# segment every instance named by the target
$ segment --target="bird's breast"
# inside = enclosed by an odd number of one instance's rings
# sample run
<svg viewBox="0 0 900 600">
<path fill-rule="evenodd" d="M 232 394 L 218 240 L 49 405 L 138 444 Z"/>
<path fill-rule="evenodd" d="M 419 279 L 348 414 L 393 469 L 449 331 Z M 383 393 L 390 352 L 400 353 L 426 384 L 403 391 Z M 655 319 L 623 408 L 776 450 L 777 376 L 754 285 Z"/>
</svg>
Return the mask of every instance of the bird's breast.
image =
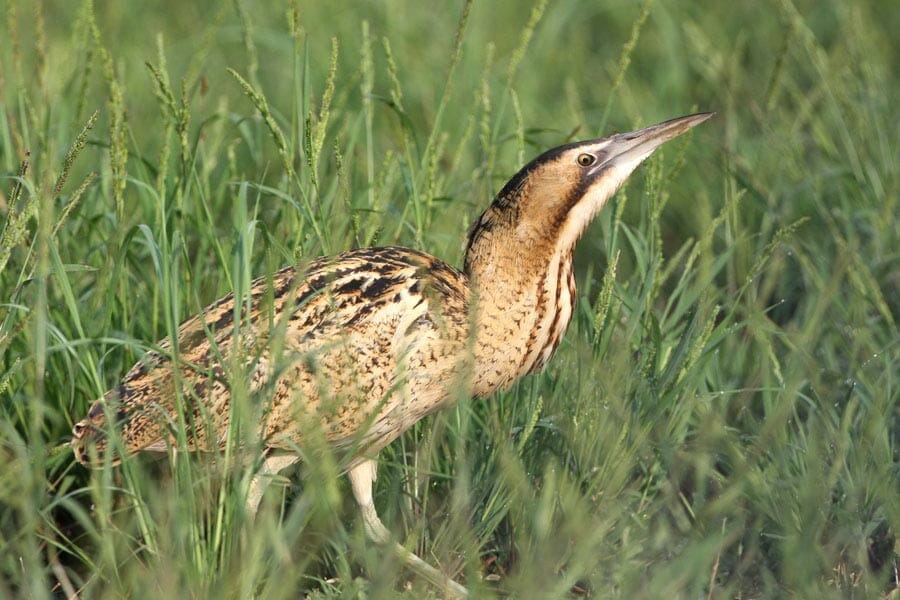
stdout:
<svg viewBox="0 0 900 600">
<path fill-rule="evenodd" d="M 483 397 L 508 386 L 522 375 L 541 370 L 554 354 L 564 335 L 573 314 L 576 292 L 571 253 L 561 254 L 553 256 L 539 272 L 530 276 L 510 274 L 506 280 L 499 278 L 481 285 L 477 292 L 477 319 L 474 386 L 474 394 Z"/>
</svg>

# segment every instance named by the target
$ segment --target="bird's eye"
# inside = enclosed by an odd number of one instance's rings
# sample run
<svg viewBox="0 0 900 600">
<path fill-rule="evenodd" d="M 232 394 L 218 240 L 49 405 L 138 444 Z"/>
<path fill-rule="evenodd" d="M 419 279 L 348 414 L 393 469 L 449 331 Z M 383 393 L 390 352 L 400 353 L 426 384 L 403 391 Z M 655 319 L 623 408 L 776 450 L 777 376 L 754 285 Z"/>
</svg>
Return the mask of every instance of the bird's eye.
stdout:
<svg viewBox="0 0 900 600">
<path fill-rule="evenodd" d="M 583 153 L 577 156 L 577 162 L 580 166 L 585 167 L 592 165 L 596 159 L 593 155 L 587 153 Z"/>
</svg>

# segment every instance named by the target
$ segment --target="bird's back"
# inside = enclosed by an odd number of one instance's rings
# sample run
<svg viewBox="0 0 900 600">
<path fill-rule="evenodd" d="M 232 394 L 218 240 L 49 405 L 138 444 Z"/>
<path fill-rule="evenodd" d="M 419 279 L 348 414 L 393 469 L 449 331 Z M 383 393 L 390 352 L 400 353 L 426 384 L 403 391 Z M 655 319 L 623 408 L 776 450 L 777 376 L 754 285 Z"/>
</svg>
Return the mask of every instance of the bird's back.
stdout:
<svg viewBox="0 0 900 600">
<path fill-rule="evenodd" d="M 101 457 L 106 447 L 106 415 L 113 419 L 126 451 L 161 450 L 174 441 L 178 413 L 175 402 L 183 398 L 189 449 L 208 449 L 223 445 L 232 413 L 232 394 L 238 384 L 247 392 L 234 396 L 250 398 L 259 423 L 258 433 L 267 446 L 289 448 L 302 443 L 308 435 L 321 435 L 334 446 L 378 451 L 422 417 L 454 400 L 466 388 L 469 291 L 467 276 L 438 259 L 419 251 L 391 247 L 354 250 L 314 261 L 305 268 L 287 268 L 269 277 L 258 278 L 236 312 L 234 294 L 225 296 L 180 326 L 176 353 L 168 338 L 143 357 L 118 385 L 92 406 L 87 417 L 75 425 L 75 448 L 79 461 L 89 462 L 88 441 Z"/>
</svg>

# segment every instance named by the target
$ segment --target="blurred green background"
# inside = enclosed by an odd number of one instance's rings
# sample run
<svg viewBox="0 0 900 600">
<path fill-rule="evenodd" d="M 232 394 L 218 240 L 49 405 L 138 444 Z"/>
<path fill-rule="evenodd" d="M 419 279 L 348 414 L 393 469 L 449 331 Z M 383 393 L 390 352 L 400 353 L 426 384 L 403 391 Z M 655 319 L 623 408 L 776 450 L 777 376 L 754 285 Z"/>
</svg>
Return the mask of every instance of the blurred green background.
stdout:
<svg viewBox="0 0 900 600">
<path fill-rule="evenodd" d="M 590 228 L 577 249 L 579 306 L 566 340 L 546 371 L 485 402 L 466 402 L 417 426 L 384 453 L 375 502 L 395 536 L 484 597 L 896 597 L 900 514 L 898 377 L 900 249 L 897 220 L 900 123 L 900 11 L 891 1 L 638 2 L 358 2 L 106 3 L 5 1 L 0 36 L 0 502 L 0 597 L 421 597 L 435 592 L 365 541 L 333 460 L 310 465 L 283 486 L 256 521 L 241 511 L 254 456 L 235 464 L 216 456 L 161 460 L 138 458 L 88 473 L 63 445 L 74 422 L 156 341 L 217 297 L 287 264 L 355 246 L 397 244 L 417 247 L 459 265 L 467 226 L 523 162 L 557 144 L 640 127 L 695 111 L 717 110 L 717 117 L 651 158 Z"/>
</svg>

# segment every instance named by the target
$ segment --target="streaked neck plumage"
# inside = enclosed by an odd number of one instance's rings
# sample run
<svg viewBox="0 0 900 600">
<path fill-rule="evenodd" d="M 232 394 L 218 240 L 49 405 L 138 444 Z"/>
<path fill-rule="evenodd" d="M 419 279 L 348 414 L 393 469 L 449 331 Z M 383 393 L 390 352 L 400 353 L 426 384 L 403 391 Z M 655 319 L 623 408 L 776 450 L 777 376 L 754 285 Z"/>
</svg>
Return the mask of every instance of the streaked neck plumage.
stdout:
<svg viewBox="0 0 900 600">
<path fill-rule="evenodd" d="M 546 153 L 522 169 L 503 189 L 492 204 L 476 222 L 470 233 L 464 268 L 471 281 L 475 296 L 475 361 L 474 394 L 483 397 L 507 386 L 521 375 L 541 369 L 555 352 L 567 328 L 573 311 L 576 293 L 571 252 L 584 227 L 573 229 L 570 220 L 571 206 L 582 193 L 579 180 L 562 169 L 554 168 L 566 146 Z"/>
</svg>

